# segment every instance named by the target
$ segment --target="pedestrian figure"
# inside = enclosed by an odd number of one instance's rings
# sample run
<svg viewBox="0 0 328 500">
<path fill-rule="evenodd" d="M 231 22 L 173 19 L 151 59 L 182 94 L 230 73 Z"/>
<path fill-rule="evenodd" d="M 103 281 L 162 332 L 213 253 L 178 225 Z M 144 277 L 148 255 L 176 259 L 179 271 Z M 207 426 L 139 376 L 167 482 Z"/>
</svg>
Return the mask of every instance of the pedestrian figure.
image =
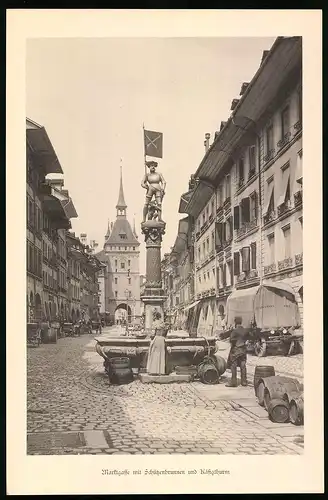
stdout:
<svg viewBox="0 0 328 500">
<path fill-rule="evenodd" d="M 231 346 L 227 362 L 227 368 L 230 368 L 231 372 L 231 380 L 225 385 L 228 387 L 237 387 L 237 368 L 240 367 L 241 379 L 241 386 L 247 386 L 247 376 L 246 363 L 247 357 L 246 342 L 248 334 L 248 330 L 242 326 L 242 317 L 235 317 L 235 327 L 232 331 L 230 335 L 230 342 Z"/>
</svg>

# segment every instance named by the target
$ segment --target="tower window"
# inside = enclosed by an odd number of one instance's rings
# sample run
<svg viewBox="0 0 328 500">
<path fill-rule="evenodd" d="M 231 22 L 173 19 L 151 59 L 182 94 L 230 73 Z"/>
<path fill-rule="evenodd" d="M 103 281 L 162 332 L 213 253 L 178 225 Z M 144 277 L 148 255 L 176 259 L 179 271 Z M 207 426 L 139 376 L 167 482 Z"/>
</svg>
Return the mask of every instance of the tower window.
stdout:
<svg viewBox="0 0 328 500">
<path fill-rule="evenodd" d="M 135 250 L 135 245 L 133 248 L 134 252 Z"/>
<path fill-rule="evenodd" d="M 128 283 L 130 286 L 131 282 L 131 278 L 128 279 Z"/>
<path fill-rule="evenodd" d="M 125 263 L 123 262 L 121 262 L 121 269 L 125 269 Z"/>
<path fill-rule="evenodd" d="M 118 280 L 115 276 L 115 284 L 117 284 Z"/>
<path fill-rule="evenodd" d="M 118 292 L 116 290 L 115 292 L 115 298 L 119 297 L 118 296 Z"/>
<path fill-rule="evenodd" d="M 131 262 L 132 261 L 128 260 L 128 266 L 130 266 Z"/>
</svg>

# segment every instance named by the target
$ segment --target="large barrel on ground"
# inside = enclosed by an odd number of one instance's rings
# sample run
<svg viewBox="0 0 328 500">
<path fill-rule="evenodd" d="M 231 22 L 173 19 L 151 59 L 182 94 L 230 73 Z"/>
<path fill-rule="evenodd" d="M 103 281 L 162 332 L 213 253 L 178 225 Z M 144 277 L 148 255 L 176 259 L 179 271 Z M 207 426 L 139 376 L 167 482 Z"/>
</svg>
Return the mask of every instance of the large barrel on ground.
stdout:
<svg viewBox="0 0 328 500">
<path fill-rule="evenodd" d="M 219 376 L 222 376 L 225 372 L 227 367 L 227 363 L 225 359 L 221 356 L 216 353 L 214 353 L 213 356 L 213 360 L 215 361 L 215 365 L 219 374 Z"/>
<path fill-rule="evenodd" d="M 254 381 L 253 383 L 254 387 L 255 395 L 257 395 L 257 389 L 260 380 L 268 377 L 275 376 L 275 370 L 273 366 L 269 365 L 259 365 L 255 367 L 254 377 Z"/>
<path fill-rule="evenodd" d="M 126 357 L 120 358 L 109 358 L 109 379 L 110 383 L 117 385 L 125 384 L 129 383 L 133 381 L 133 374 L 132 370 L 130 366 L 130 360 Z"/>
<path fill-rule="evenodd" d="M 270 400 L 270 401 L 268 405 L 268 411 L 270 418 L 273 422 L 279 423 L 283 423 L 288 422 L 289 418 L 289 406 L 287 402 L 282 399 L 275 398 L 275 399 Z"/>
<path fill-rule="evenodd" d="M 302 389 L 302 384 L 296 379 L 288 377 L 275 376 L 273 377 L 269 377 L 262 379 L 264 384 L 264 405 L 268 410 L 268 405 L 271 400 L 276 399 L 283 399 L 285 394 L 289 394 L 293 392 L 300 392 Z"/>
<path fill-rule="evenodd" d="M 214 363 L 214 362 L 209 361 L 205 361 L 199 365 L 198 368 L 198 375 L 201 381 L 205 384 L 215 384 L 219 383 L 219 378 L 220 376 L 218 371 Z"/>
<path fill-rule="evenodd" d="M 302 392 L 301 394 L 295 395 L 290 399 L 289 406 L 289 418 L 291 423 L 295 425 L 303 425 L 304 421 L 304 397 Z"/>
<path fill-rule="evenodd" d="M 256 394 L 258 401 L 258 402 L 260 406 L 264 406 L 264 397 L 265 383 L 263 379 L 260 379 L 257 385 Z"/>
</svg>

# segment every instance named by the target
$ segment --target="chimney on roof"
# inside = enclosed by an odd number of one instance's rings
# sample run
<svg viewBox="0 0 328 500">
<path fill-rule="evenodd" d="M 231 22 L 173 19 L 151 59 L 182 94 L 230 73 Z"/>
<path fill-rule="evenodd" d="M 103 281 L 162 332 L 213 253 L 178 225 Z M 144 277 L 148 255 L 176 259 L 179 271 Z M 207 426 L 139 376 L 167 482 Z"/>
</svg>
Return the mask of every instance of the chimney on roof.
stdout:
<svg viewBox="0 0 328 500">
<path fill-rule="evenodd" d="M 262 65 L 263 63 L 270 51 L 268 50 L 264 50 L 262 55 L 261 64 Z"/>
<path fill-rule="evenodd" d="M 235 109 L 239 101 L 239 99 L 233 99 L 231 104 L 231 108 L 230 108 L 232 112 L 234 109 Z"/>
<path fill-rule="evenodd" d="M 249 84 L 249 82 L 243 82 L 240 92 L 240 96 L 242 96 L 245 92 Z"/>
<path fill-rule="evenodd" d="M 81 233 L 80 236 L 80 240 L 83 245 L 86 245 L 87 243 L 87 234 L 85 233 Z"/>
<path fill-rule="evenodd" d="M 211 134 L 207 133 L 205 135 L 204 147 L 205 145 L 205 152 L 207 152 L 210 146 L 209 142 L 210 140 L 210 135 Z"/>
</svg>

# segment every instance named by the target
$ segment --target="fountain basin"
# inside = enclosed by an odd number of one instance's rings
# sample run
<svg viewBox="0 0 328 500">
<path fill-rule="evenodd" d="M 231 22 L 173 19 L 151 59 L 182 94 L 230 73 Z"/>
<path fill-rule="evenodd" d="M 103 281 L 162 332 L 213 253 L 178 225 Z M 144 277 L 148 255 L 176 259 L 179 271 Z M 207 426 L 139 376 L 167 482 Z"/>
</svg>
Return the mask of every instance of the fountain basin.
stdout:
<svg viewBox="0 0 328 500">
<path fill-rule="evenodd" d="M 145 369 L 147 364 L 148 351 L 151 338 L 141 339 L 130 337 L 108 337 L 104 336 L 96 337 L 96 352 L 104 358 L 104 362 L 105 370 L 108 371 L 109 358 L 122 357 L 129 357 L 131 368 L 141 369 Z M 167 350 L 167 373 L 171 373 L 178 366 L 183 366 L 198 365 L 207 354 L 214 354 L 216 348 L 215 343 L 217 338 L 213 337 L 208 338 L 200 337 L 193 338 L 188 337 L 186 338 L 166 338 L 165 342 Z"/>
</svg>

